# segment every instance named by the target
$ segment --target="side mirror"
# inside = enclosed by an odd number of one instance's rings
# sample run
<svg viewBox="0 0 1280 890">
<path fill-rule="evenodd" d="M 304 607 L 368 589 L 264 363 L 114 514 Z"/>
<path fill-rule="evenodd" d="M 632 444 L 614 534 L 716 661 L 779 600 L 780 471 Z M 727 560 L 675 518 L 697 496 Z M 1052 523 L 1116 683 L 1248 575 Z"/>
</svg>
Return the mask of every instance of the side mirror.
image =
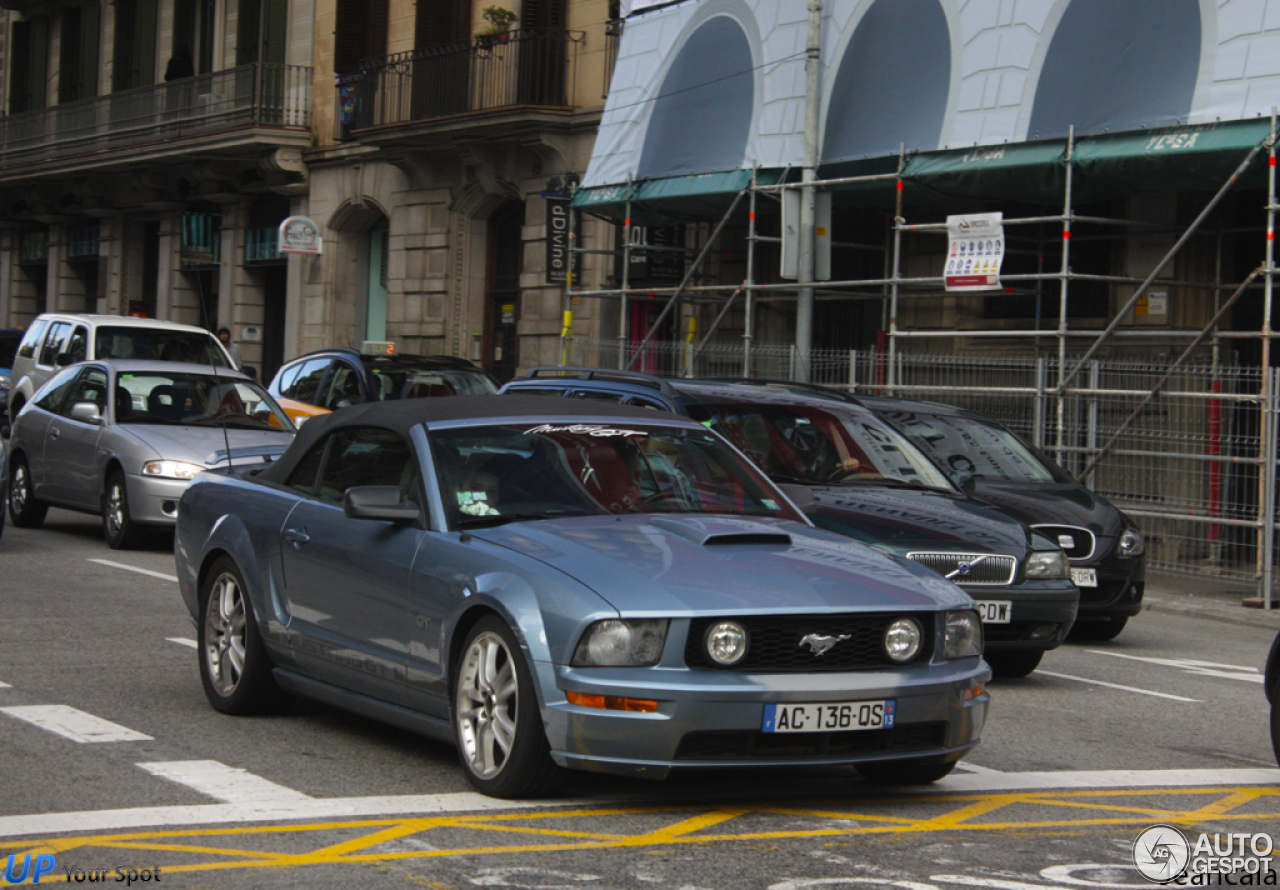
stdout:
<svg viewBox="0 0 1280 890">
<path fill-rule="evenodd" d="M 776 483 L 778 488 L 806 515 L 811 515 L 817 512 L 818 505 L 812 491 L 808 486 L 791 483 Z"/>
<path fill-rule="evenodd" d="M 948 473 L 951 480 L 961 492 L 967 496 L 972 497 L 976 489 L 973 473 L 962 470 L 953 470 Z"/>
<path fill-rule="evenodd" d="M 56 366 L 61 367 L 66 367 L 76 363 L 76 357 L 69 353 L 64 352 L 56 356 L 55 361 Z"/>
<path fill-rule="evenodd" d="M 417 521 L 421 513 L 420 507 L 411 501 L 406 501 L 399 486 L 376 485 L 372 486 L 357 486 L 347 489 L 344 495 L 343 505 L 344 513 L 348 518 L 408 523 Z"/>
<path fill-rule="evenodd" d="M 90 402 L 78 402 L 72 406 L 69 417 L 73 420 L 93 425 L 100 425 L 102 422 L 102 417 L 97 404 Z"/>
</svg>

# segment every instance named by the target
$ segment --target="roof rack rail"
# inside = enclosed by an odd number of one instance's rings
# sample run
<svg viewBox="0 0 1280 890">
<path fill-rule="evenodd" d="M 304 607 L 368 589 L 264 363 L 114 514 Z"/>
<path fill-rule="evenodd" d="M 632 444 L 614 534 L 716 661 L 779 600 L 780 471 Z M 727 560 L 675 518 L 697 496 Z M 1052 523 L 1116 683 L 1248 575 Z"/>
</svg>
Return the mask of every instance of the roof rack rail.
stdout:
<svg viewBox="0 0 1280 890">
<path fill-rule="evenodd" d="M 833 398 L 853 403 L 860 404 L 858 398 L 849 392 L 836 388 L 837 385 L 829 385 L 773 378 L 731 376 L 703 378 L 712 381 L 726 383 L 738 383 L 752 385 L 768 385 L 781 387 Z"/>
<path fill-rule="evenodd" d="M 516 379 L 529 380 L 543 378 L 570 378 L 582 380 L 599 380 L 631 383 L 654 388 L 667 395 L 675 395 L 676 391 L 666 379 L 653 375 L 630 371 L 574 366 L 540 366 L 532 368 L 522 377 Z"/>
</svg>

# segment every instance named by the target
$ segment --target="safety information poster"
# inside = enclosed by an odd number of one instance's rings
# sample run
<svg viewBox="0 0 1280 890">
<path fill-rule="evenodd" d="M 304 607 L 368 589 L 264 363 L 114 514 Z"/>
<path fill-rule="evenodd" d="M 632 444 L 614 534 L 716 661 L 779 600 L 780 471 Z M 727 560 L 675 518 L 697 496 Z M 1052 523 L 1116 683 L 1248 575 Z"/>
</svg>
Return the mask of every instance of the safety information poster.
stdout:
<svg viewBox="0 0 1280 890">
<path fill-rule="evenodd" d="M 970 291 L 996 289 L 1000 287 L 999 275 L 1005 249 L 1001 212 L 980 214 L 948 216 L 947 221 L 949 239 L 945 277 L 945 290 L 950 291 Z"/>
</svg>

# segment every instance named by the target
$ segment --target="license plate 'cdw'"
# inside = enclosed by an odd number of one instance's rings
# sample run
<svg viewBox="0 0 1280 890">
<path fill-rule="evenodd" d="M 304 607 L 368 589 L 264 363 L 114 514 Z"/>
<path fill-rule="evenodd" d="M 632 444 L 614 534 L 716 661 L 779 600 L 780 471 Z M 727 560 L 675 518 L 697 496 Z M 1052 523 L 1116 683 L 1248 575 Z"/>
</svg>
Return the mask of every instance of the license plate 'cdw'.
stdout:
<svg viewBox="0 0 1280 890">
<path fill-rule="evenodd" d="M 838 731 L 890 728 L 894 725 L 896 700 L 790 704 L 767 704 L 765 709 L 762 731 L 768 733 Z"/>
</svg>

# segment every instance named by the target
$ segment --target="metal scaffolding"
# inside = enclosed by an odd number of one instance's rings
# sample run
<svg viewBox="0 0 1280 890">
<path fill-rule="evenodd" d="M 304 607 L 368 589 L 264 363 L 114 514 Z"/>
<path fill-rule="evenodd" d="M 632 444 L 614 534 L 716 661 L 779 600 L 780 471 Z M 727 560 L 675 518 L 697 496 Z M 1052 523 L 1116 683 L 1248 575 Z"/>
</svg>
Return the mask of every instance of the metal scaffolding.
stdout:
<svg viewBox="0 0 1280 890">
<path fill-rule="evenodd" d="M 896 172 L 763 185 L 755 169 L 748 185 L 735 195 L 701 247 L 662 247 L 632 244 L 633 182 L 627 182 L 621 251 L 578 251 L 622 257 L 619 287 L 572 291 L 572 297 L 620 301 L 617 347 L 621 367 L 631 367 L 651 344 L 662 320 L 688 303 L 693 317 L 715 315 L 698 342 L 690 345 L 684 372 L 693 374 L 694 358 L 710 345 L 730 311 L 742 298 L 741 374 L 753 375 L 753 354 L 760 339 L 756 326 L 761 302 L 797 301 L 797 317 L 805 303 L 799 299 L 807 286 L 816 287 L 816 299 L 874 299 L 882 301 L 885 359 L 876 364 L 883 376 L 874 383 L 884 391 L 911 394 L 912 388 L 895 379 L 902 345 L 911 340 L 950 339 L 1054 340 L 1056 382 L 1048 389 L 1053 403 L 1052 440 L 1043 444 L 1061 461 L 1072 451 L 1067 442 L 1067 400 L 1090 389 L 1076 380 L 1107 342 L 1130 337 L 1190 343 L 1169 370 L 1170 375 L 1206 340 L 1212 344 L 1214 367 L 1220 363 L 1220 344 L 1227 339 L 1260 338 L 1263 370 L 1270 367 L 1273 337 L 1274 235 L 1277 205 L 1275 173 L 1276 116 L 1273 110 L 1269 135 L 1245 154 L 1233 172 L 1145 277 L 1072 271 L 1072 225 L 1087 224 L 1116 231 L 1102 238 L 1118 239 L 1133 231 L 1173 233 L 1180 230 L 1135 220 L 1076 214 L 1074 192 L 1076 138 L 1071 131 L 1065 148 L 1061 213 L 1003 219 L 1004 227 L 1057 226 L 1060 261 L 1054 271 L 1044 267 L 1045 243 L 1037 245 L 1038 265 L 1035 273 L 1001 275 L 1001 286 L 1034 287 L 1037 299 L 1056 281 L 1059 293 L 1056 326 L 1053 330 L 994 328 L 923 330 L 903 328 L 898 321 L 904 300 L 936 298 L 946 293 L 942 276 L 904 276 L 905 236 L 946 234 L 945 222 L 909 222 L 904 214 L 905 151 L 900 151 Z M 782 191 L 810 186 L 823 191 L 883 184 L 895 187 L 894 214 L 889 223 L 884 277 L 828 281 L 759 283 L 757 245 L 780 243 L 780 238 L 759 233 L 756 212 L 761 200 L 778 201 Z M 1268 156 L 1263 261 L 1245 282 L 1222 282 L 1222 228 L 1217 229 L 1214 281 L 1184 280 L 1160 277 L 1264 151 Z M 1272 373 L 1261 373 L 1258 392 L 1247 399 L 1259 408 L 1257 566 L 1262 596 L 1269 608 L 1273 578 L 1276 489 L 1277 400 Z M 1121 331 L 1121 323 L 1154 286 L 1205 290 L 1214 293 L 1214 317 L 1202 329 Z M 1074 330 L 1068 322 L 1073 281 L 1136 287 L 1103 330 Z M 747 203 L 745 277 L 741 282 L 692 284 L 742 202 Z M 677 287 L 637 287 L 628 279 L 632 255 L 635 251 L 697 253 Z M 1263 318 L 1259 331 L 1216 331 L 1227 310 L 1257 279 L 1263 292 Z M 627 307 L 630 299 L 666 298 L 662 313 L 638 346 L 632 346 Z M 794 379 L 808 380 L 813 352 L 796 347 L 791 369 Z M 1117 430 L 1105 448 L 1095 452 L 1080 476 L 1088 479 L 1122 430 Z M 1146 409 L 1164 384 L 1154 384 L 1135 415 Z M 836 244 L 843 249 L 867 249 L 867 244 Z"/>
</svg>

